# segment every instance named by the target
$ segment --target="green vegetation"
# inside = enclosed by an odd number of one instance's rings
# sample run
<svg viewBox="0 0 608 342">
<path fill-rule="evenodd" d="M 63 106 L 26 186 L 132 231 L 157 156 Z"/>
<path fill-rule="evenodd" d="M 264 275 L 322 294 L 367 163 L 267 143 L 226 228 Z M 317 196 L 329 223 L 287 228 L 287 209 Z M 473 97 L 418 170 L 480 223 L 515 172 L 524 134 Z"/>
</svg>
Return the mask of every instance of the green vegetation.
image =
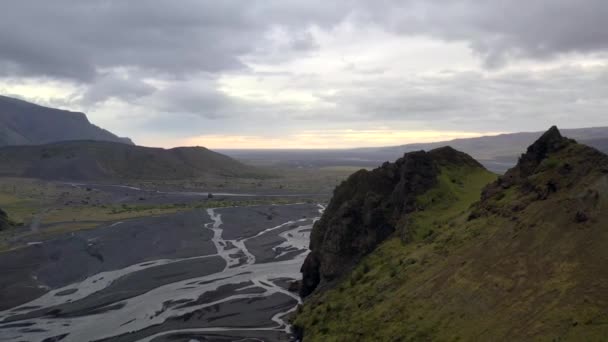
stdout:
<svg viewBox="0 0 608 342">
<path fill-rule="evenodd" d="M 413 237 L 413 241 L 419 241 L 430 237 L 443 230 L 446 225 L 462 224 L 465 220 L 470 205 L 478 200 L 482 188 L 496 179 L 496 175 L 479 168 L 461 167 L 443 167 L 438 177 L 438 183 L 434 188 L 417 198 L 417 205 L 424 209 L 413 214 L 408 229 Z"/>
<path fill-rule="evenodd" d="M 444 258 L 447 248 L 460 244 L 471 237 L 470 231 L 459 233 L 460 225 L 465 224 L 467 219 L 469 206 L 478 199 L 482 188 L 497 177 L 493 174 L 480 168 L 461 167 L 457 168 L 443 167 L 440 172 L 437 185 L 418 198 L 418 205 L 424 209 L 414 214 L 406 225 L 411 235 L 412 243 L 406 243 L 396 235 L 383 243 L 360 263 L 349 276 L 333 289 L 312 297 L 306 305 L 299 310 L 294 321 L 295 325 L 304 328 L 306 341 L 349 341 L 365 339 L 379 341 L 392 340 L 404 334 L 403 328 L 411 319 L 412 340 L 419 340 L 425 334 L 419 327 L 421 322 L 409 308 L 402 308 L 403 302 L 398 295 L 409 280 L 423 272 L 438 258 Z M 382 322 L 380 330 L 378 322 Z"/>
<path fill-rule="evenodd" d="M 0 178 L 0 207 L 11 220 L 11 224 L 0 227 L 0 252 L 23 246 L 25 241 L 37 241 L 52 238 L 60 234 L 87 229 L 92 229 L 119 221 L 144 217 L 163 215 L 192 210 L 210 208 L 312 202 L 310 198 L 295 196 L 250 197 L 210 198 L 203 197 L 199 200 L 186 203 L 157 203 L 133 196 L 129 203 L 117 203 L 113 195 L 104 191 L 82 187 L 74 187 L 64 184 L 33 179 L 19 178 Z"/>
<path fill-rule="evenodd" d="M 608 341 L 608 304 L 607 271 L 608 217 L 608 158 L 581 145 L 571 144 L 540 163 L 530 175 L 511 184 L 495 183 L 484 191 L 484 199 L 476 204 L 484 184 L 492 180 L 492 176 L 485 174 L 470 175 L 465 171 L 443 169 L 437 186 L 418 198 L 418 203 L 423 209 L 412 216 L 404 226 L 411 235 L 407 243 L 395 234 L 360 262 L 356 268 L 331 289 L 313 294 L 294 316 L 294 324 L 304 332 L 304 341 L 538 341 Z"/>
<path fill-rule="evenodd" d="M 0 207 L 8 213 L 12 219 L 19 223 L 29 221 L 39 208 L 39 205 L 34 201 L 30 199 L 25 199 L 17 197 L 13 195 L 0 193 Z"/>
</svg>

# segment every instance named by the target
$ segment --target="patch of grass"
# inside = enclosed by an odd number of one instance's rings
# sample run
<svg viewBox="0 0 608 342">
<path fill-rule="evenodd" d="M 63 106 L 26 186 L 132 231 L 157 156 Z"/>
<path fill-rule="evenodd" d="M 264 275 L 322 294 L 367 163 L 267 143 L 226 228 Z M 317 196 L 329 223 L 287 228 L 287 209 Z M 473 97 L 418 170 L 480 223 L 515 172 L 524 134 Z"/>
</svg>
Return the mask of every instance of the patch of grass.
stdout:
<svg viewBox="0 0 608 342">
<path fill-rule="evenodd" d="M 20 198 L 14 195 L 5 193 L 0 193 L 0 208 L 7 212 L 10 218 L 19 224 L 25 223 L 30 221 L 34 214 L 42 208 L 41 204 L 31 199 L 26 199 Z"/>
<path fill-rule="evenodd" d="M 410 216 L 409 234 L 415 241 L 426 240 L 449 225 L 458 225 L 464 223 L 468 214 L 469 207 L 479 199 L 481 189 L 486 185 L 495 180 L 497 176 L 482 169 L 465 167 L 457 168 L 443 167 L 439 173 L 437 186 L 417 198 L 417 203 L 421 210 Z"/>
</svg>

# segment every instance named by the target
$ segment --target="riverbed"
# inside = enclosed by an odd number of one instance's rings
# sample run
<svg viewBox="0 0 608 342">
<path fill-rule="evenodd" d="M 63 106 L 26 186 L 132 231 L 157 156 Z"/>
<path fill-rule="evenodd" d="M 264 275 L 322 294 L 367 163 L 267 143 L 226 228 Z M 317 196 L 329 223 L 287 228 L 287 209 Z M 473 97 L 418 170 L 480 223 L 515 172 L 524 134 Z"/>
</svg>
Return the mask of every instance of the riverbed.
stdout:
<svg viewBox="0 0 608 342">
<path fill-rule="evenodd" d="M 299 269 L 308 251 L 309 235 L 313 224 L 321 214 L 323 205 L 307 204 L 267 205 L 193 210 L 185 212 L 112 223 L 100 228 L 69 233 L 46 241 L 34 242 L 24 248 L 0 254 L 0 300 L 0 341 L 187 341 L 292 341 L 286 317 L 300 302 L 298 295 L 288 290 L 289 283 L 300 278 Z"/>
</svg>

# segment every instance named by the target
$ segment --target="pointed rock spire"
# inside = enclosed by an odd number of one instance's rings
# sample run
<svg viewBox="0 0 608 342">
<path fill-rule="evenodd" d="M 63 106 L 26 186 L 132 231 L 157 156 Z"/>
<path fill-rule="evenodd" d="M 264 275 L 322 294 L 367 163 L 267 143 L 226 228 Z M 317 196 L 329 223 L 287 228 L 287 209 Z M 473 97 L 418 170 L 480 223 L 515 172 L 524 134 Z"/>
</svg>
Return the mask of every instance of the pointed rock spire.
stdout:
<svg viewBox="0 0 608 342">
<path fill-rule="evenodd" d="M 516 168 L 518 168 L 520 176 L 527 176 L 533 173 L 537 166 L 550 154 L 558 151 L 567 146 L 572 140 L 563 137 L 556 126 L 553 126 L 547 131 L 527 149 L 526 153 L 522 155 Z"/>
</svg>

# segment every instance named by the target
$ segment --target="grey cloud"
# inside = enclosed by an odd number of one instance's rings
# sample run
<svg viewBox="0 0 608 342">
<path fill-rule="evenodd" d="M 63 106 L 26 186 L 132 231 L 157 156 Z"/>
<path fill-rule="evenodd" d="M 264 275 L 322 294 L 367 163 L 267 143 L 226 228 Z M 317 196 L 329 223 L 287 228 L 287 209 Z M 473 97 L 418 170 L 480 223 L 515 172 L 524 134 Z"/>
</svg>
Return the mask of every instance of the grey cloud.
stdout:
<svg viewBox="0 0 608 342">
<path fill-rule="evenodd" d="M 608 14 L 608 3 L 604 0 L 531 0 L 527 1 L 499 0 L 488 1 L 466 0 L 345 0 L 341 1 L 229 0 L 134 1 L 112 0 L 9 0 L 3 2 L 0 14 L 0 77 L 61 78 L 84 84 L 80 105 L 91 106 L 111 98 L 121 98 L 150 118 L 147 128 L 181 130 L 191 132 L 273 130 L 280 131 L 290 127 L 307 128 L 351 125 L 361 127 L 386 123 L 404 129 L 408 124 L 423 122 L 436 128 L 470 130 L 503 130 L 544 129 L 548 122 L 569 126 L 601 125 L 608 102 L 608 70 L 605 66 L 592 69 L 570 68 L 540 72 L 504 73 L 489 76 L 483 73 L 448 73 L 436 78 L 393 79 L 381 68 L 360 71 L 354 63 L 348 73 L 360 75 L 356 81 L 332 84 L 321 75 L 278 75 L 289 79 L 289 86 L 308 92 L 330 105 L 310 110 L 296 104 L 270 104 L 231 97 L 219 90 L 215 81 L 220 75 L 233 72 L 249 75 L 272 76 L 272 72 L 254 72 L 247 69 L 247 61 L 272 64 L 314 52 L 318 45 L 311 33 L 311 25 L 328 31 L 346 21 L 358 27 L 374 26 L 401 35 L 421 35 L 441 40 L 465 42 L 480 56 L 487 67 L 494 68 L 519 58 L 545 59 L 570 53 L 602 55 L 608 48 L 608 33 L 604 22 Z M 267 33 L 280 28 L 288 38 L 276 43 Z M 157 88 L 143 81 L 150 77 L 167 86 Z M 330 97 L 322 92 L 331 87 L 338 92 Z M 78 102 L 71 97 L 68 104 Z"/>
<path fill-rule="evenodd" d="M 141 97 L 149 95 L 155 92 L 157 89 L 150 85 L 137 79 L 129 77 L 118 77 L 113 73 L 97 78 L 95 82 L 88 87 L 82 96 L 80 102 L 86 106 L 92 106 L 112 98 L 117 98 L 128 101 L 134 101 Z"/>
<path fill-rule="evenodd" d="M 162 112 L 173 113 L 192 114 L 210 119 L 215 119 L 230 116 L 234 108 L 238 105 L 236 100 L 232 99 L 214 88 L 210 87 L 178 84 L 158 92 L 143 103 Z"/>
<path fill-rule="evenodd" d="M 3 3 L 3 10 L 0 17 L 0 75 L 21 76 L 57 77 L 89 82 L 101 68 L 130 67 L 149 71 L 164 77 L 184 77 L 195 72 L 219 72 L 246 68 L 239 58 L 269 43 L 265 34 L 272 24 L 289 25 L 289 21 L 281 20 L 270 22 L 265 20 L 265 10 L 253 3 L 248 7 L 240 1 L 147 1 L 143 2 L 70 0 L 44 1 L 20 0 Z M 313 48 L 312 43 L 297 39 L 294 48 Z"/>
<path fill-rule="evenodd" d="M 593 53 L 606 50 L 608 46 L 608 32 L 605 28 L 605 19 L 608 15 L 608 2 L 601 0 L 532 0 L 528 1 L 496 0 L 491 1 L 461 0 L 432 1 L 414 0 L 399 1 L 395 0 L 386 0 L 378 2 L 369 3 L 359 12 L 359 16 L 395 32 L 407 34 L 420 34 L 446 40 L 465 41 L 481 56 L 488 67 L 500 66 L 510 59 L 521 58 L 548 58 L 567 53 Z"/>
<path fill-rule="evenodd" d="M 500 73 L 487 75 L 479 72 L 458 72 L 440 77 L 422 77 L 414 79 L 379 79 L 356 84 L 331 96 L 325 96 L 324 100 L 334 103 L 342 111 L 335 120 L 341 119 L 346 109 L 351 119 L 371 123 L 388 123 L 395 125 L 414 123 L 424 123 L 435 129 L 482 130 L 492 131 L 541 129 L 549 123 L 555 123 L 567 127 L 582 127 L 596 125 L 605 125 L 605 112 L 608 90 L 607 66 L 599 66 L 594 68 L 572 67 L 537 71 Z M 327 118 L 333 116 L 331 112 L 321 113 Z"/>
<path fill-rule="evenodd" d="M 532 0 L 524 2 L 505 0 L 484 1 L 468 0 L 384 0 L 371 2 L 366 0 L 320 1 L 251 0 L 200 1 L 192 0 L 173 1 L 71 0 L 40 1 L 30 0 L 3 1 L 0 17 L 0 76 L 56 77 L 91 82 L 100 69 L 122 67 L 137 68 L 161 77 L 184 78 L 193 73 L 206 72 L 216 73 L 244 69 L 243 56 L 254 52 L 262 58 L 270 51 L 268 58 L 272 61 L 315 49 L 317 44 L 307 31 L 312 25 L 328 29 L 346 20 L 361 25 L 373 24 L 400 34 L 422 34 L 440 39 L 465 41 L 484 58 L 486 65 L 497 66 L 510 59 L 522 57 L 545 58 L 568 52 L 592 53 L 605 50 L 608 46 L 608 34 L 604 21 L 608 14 L 608 3 L 603 0 Z M 292 43 L 275 52 L 266 32 L 274 27 L 283 27 L 292 37 Z"/>
</svg>

